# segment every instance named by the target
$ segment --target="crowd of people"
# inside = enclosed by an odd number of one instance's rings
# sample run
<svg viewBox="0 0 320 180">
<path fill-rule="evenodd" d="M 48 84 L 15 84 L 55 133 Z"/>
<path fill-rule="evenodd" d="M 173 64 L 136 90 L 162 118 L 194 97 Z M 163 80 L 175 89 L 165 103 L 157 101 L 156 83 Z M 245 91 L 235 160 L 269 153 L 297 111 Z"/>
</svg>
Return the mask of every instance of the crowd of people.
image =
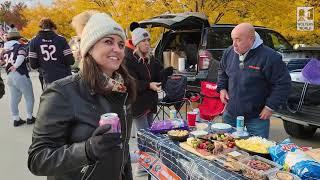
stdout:
<svg viewBox="0 0 320 180">
<path fill-rule="evenodd" d="M 7 74 L 7 85 L 9 89 L 11 114 L 14 127 L 19 126 L 25 123 L 34 125 L 31 145 L 28 152 L 28 167 L 33 174 L 47 177 L 53 180 L 82 179 L 133 179 L 129 149 L 132 123 L 139 129 L 149 128 L 152 123 L 154 114 L 157 109 L 158 93 L 161 89 L 162 78 L 173 74 L 166 74 L 161 63 L 151 55 L 150 40 L 150 33 L 135 22 L 130 25 L 132 39 L 128 39 L 122 27 L 107 14 L 95 11 L 84 11 L 73 18 L 72 25 L 80 39 L 80 49 L 81 59 L 78 73 L 72 75 L 70 66 L 75 62 L 72 52 L 65 38 L 57 33 L 57 25 L 49 18 L 44 18 L 39 22 L 40 31 L 27 45 L 18 41 L 21 37 L 17 29 L 11 29 L 7 34 L 4 50 L 0 55 L 1 63 L 5 67 Z M 221 101 L 227 105 L 223 118 L 224 122 L 234 125 L 236 116 L 240 114 L 245 116 L 248 131 L 252 134 L 268 138 L 271 113 L 285 101 L 290 89 L 290 77 L 285 65 L 281 60 L 281 56 L 271 49 L 265 46 L 251 24 L 243 23 L 235 27 L 231 34 L 234 44 L 224 52 L 220 65 L 218 83 Z M 43 90 L 37 116 L 33 116 L 34 95 L 30 78 L 28 64 L 39 71 L 39 77 Z M 111 132 L 111 126 L 107 124 L 99 126 L 100 116 L 107 113 L 117 113 L 120 120 L 121 128 L 118 132 Z M 22 94 L 26 100 L 27 121 L 21 120 L 18 107 Z M 0 99 L 4 93 L 4 84 L 0 76 Z M 138 166 L 136 176 L 145 170 Z"/>
</svg>

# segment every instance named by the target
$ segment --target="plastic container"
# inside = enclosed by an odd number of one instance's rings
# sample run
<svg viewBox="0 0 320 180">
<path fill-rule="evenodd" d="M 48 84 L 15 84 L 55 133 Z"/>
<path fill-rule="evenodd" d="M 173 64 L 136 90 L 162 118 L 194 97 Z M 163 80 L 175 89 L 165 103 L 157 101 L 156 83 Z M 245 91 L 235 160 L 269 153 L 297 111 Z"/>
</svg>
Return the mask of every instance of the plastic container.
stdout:
<svg viewBox="0 0 320 180">
<path fill-rule="evenodd" d="M 248 158 L 250 156 L 249 153 L 246 152 L 241 150 L 234 150 L 232 151 L 223 153 L 223 156 L 225 156 L 233 159 L 238 161 Z"/>
<path fill-rule="evenodd" d="M 232 131 L 232 126 L 228 124 L 224 123 L 215 123 L 211 125 L 211 130 L 215 133 L 226 133 Z"/>
<path fill-rule="evenodd" d="M 218 164 L 227 169 L 231 171 L 240 173 L 241 171 L 241 164 L 237 161 L 233 159 L 228 158 L 228 157 L 223 155 L 219 155 L 215 160 Z"/>
<path fill-rule="evenodd" d="M 301 178 L 296 175 L 289 172 L 283 171 L 276 171 L 268 175 L 268 179 L 273 180 L 301 180 Z M 287 176 L 286 178 L 282 176 Z M 284 178 L 281 178 L 282 177 Z"/>
<path fill-rule="evenodd" d="M 208 134 L 208 132 L 203 130 L 195 130 L 197 131 L 193 131 L 189 133 L 195 137 L 198 137 L 203 136 Z"/>
<path fill-rule="evenodd" d="M 254 155 L 256 156 L 249 156 L 249 157 L 242 160 L 240 160 L 241 170 L 242 168 L 243 174 L 243 175 L 249 178 L 250 179 L 267 179 L 268 175 L 280 170 L 282 167 L 282 166 L 276 163 L 264 158 Z M 257 160 L 265 163 L 271 166 L 268 170 L 260 170 L 253 168 L 246 164 L 252 160 Z"/>
<path fill-rule="evenodd" d="M 196 128 L 197 130 L 201 130 L 208 131 L 209 129 L 209 125 L 206 123 L 196 123 Z"/>
</svg>

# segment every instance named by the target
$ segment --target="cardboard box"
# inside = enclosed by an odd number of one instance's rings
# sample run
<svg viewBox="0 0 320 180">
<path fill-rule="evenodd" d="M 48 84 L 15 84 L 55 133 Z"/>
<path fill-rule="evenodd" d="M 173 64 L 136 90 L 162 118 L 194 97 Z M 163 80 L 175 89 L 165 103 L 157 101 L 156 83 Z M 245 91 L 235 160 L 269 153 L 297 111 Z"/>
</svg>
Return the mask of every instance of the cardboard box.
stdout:
<svg viewBox="0 0 320 180">
<path fill-rule="evenodd" d="M 170 67 L 171 65 L 171 51 L 164 51 L 163 54 L 163 60 L 164 68 Z"/>
<path fill-rule="evenodd" d="M 184 51 L 172 51 L 171 54 L 171 66 L 175 68 L 173 69 L 178 69 L 179 65 L 178 62 L 179 60 L 177 59 L 182 58 L 186 58 L 186 55 Z"/>
</svg>

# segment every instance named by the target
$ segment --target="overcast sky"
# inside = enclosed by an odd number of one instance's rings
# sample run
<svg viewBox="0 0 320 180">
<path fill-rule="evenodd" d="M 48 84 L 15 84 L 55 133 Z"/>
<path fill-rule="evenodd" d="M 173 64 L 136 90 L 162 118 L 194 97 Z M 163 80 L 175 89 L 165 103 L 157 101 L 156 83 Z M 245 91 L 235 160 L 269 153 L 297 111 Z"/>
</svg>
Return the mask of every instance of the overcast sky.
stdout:
<svg viewBox="0 0 320 180">
<path fill-rule="evenodd" d="M 43 4 L 44 5 L 49 5 L 51 4 L 53 0 L 8 0 L 10 1 L 14 4 L 18 2 L 24 2 L 26 5 L 30 6 L 34 6 L 38 4 L 39 3 Z M 2 3 L 6 1 L 7 0 L 0 0 L 0 3 Z"/>
</svg>

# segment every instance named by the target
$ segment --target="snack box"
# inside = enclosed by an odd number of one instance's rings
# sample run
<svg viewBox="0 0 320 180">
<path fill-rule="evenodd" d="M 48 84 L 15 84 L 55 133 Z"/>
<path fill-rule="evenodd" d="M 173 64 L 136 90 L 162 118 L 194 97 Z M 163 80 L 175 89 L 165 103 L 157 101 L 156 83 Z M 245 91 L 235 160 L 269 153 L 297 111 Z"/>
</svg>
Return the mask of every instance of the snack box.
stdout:
<svg viewBox="0 0 320 180">
<path fill-rule="evenodd" d="M 268 175 L 268 178 L 271 180 L 301 180 L 301 178 L 289 172 L 283 171 L 276 171 Z"/>
<path fill-rule="evenodd" d="M 223 156 L 234 159 L 235 160 L 239 161 L 249 157 L 250 156 L 249 153 L 246 152 L 241 150 L 233 149 L 235 150 L 233 150 L 229 152 L 225 152 L 224 151 Z"/>
<path fill-rule="evenodd" d="M 276 171 L 279 171 L 282 167 L 282 166 L 276 163 L 269 160 L 256 155 L 254 156 L 250 156 L 244 159 L 240 160 L 241 170 L 242 168 L 243 174 L 243 175 L 250 179 L 260 180 L 260 179 L 262 180 L 267 179 L 267 176 Z M 262 162 L 262 163 L 267 165 L 271 167 L 270 168 L 265 170 L 257 170 L 260 168 L 253 168 L 247 164 L 250 162 L 254 162 L 252 161 L 258 162 Z M 262 169 L 260 165 L 259 167 Z"/>
<path fill-rule="evenodd" d="M 215 161 L 221 166 L 229 170 L 234 172 L 241 173 L 241 166 L 240 162 L 236 160 L 223 155 L 219 155 L 219 156 L 215 158 Z"/>
</svg>

